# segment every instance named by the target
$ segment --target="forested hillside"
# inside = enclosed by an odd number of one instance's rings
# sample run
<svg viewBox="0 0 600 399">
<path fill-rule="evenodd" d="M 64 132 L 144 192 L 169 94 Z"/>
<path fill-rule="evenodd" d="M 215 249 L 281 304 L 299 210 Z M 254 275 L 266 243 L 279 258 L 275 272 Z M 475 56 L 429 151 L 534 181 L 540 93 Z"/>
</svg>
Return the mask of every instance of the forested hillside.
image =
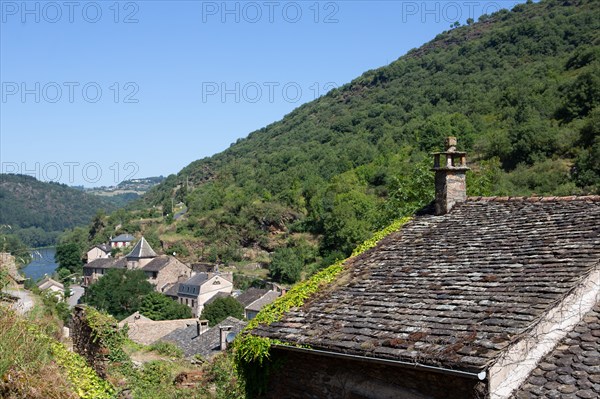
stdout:
<svg viewBox="0 0 600 399">
<path fill-rule="evenodd" d="M 30 176 L 9 174 L 0 174 L 0 225 L 4 234 L 14 234 L 30 247 L 34 247 L 53 244 L 58 236 L 63 230 L 88 223 L 98 210 L 113 211 L 116 207 L 103 199 L 69 187 L 63 184 L 42 182 Z"/>
<path fill-rule="evenodd" d="M 268 263 L 272 278 L 290 283 L 348 253 L 371 232 L 429 202 L 433 197 L 433 186 L 428 153 L 441 147 L 446 136 L 457 135 L 460 148 L 468 151 L 473 172 L 469 176 L 469 193 L 491 195 L 558 195 L 600 193 L 600 2 L 589 0 L 550 0 L 516 6 L 513 10 L 482 16 L 478 22 L 447 31 L 384 68 L 369 71 L 350 83 L 296 109 L 280 121 L 248 135 L 220 154 L 194 162 L 150 191 L 137 206 L 148 219 L 143 223 L 135 222 L 140 210 L 114 216 L 95 230 L 99 238 L 108 236 L 117 224 L 128 223 L 129 228 L 163 240 L 164 246 L 176 245 L 178 253 L 191 258 L 230 263 L 253 261 Z M 181 200 L 189 208 L 184 216 L 173 221 L 171 206 Z M 162 216 L 155 213 L 162 205 Z"/>
</svg>

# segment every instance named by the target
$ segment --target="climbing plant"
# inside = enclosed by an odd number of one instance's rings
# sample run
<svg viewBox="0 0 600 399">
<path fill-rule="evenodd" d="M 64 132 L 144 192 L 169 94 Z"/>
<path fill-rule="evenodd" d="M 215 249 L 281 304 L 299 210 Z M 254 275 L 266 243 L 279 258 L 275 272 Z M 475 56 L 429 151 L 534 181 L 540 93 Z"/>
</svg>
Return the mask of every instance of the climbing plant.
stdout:
<svg viewBox="0 0 600 399">
<path fill-rule="evenodd" d="M 251 331 L 260 325 L 269 325 L 281 319 L 285 313 L 294 308 L 302 307 L 305 301 L 334 281 L 345 268 L 346 262 L 374 247 L 386 236 L 398 230 L 412 218 L 403 217 L 382 230 L 377 232 L 368 240 L 359 245 L 347 259 L 338 261 L 314 275 L 307 280 L 292 287 L 289 292 L 271 304 L 264 307 L 253 320 L 251 320 L 243 332 L 234 343 L 235 358 L 238 371 L 245 380 L 246 391 L 249 397 L 262 393 L 266 387 L 266 378 L 270 371 L 270 364 L 269 360 L 270 350 L 273 345 L 291 345 L 291 344 L 265 337 L 254 336 Z"/>
</svg>

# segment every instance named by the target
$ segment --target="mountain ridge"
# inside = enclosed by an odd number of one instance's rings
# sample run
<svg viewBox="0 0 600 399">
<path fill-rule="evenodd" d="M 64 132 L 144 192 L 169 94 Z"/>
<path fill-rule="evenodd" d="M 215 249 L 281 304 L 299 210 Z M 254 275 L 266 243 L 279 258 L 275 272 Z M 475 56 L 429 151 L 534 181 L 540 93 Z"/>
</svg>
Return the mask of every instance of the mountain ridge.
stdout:
<svg viewBox="0 0 600 399">
<path fill-rule="evenodd" d="M 479 22 L 447 31 L 388 65 L 368 72 L 315 100 L 302 105 L 278 121 L 253 132 L 220 153 L 193 162 L 149 191 L 136 209 L 162 209 L 162 219 L 156 215 L 147 223 L 129 225 L 137 231 L 162 237 L 165 245 L 187 246 L 190 258 L 229 263 L 252 261 L 272 265 L 271 275 L 277 275 L 277 251 L 285 251 L 296 270 L 281 280 L 292 281 L 348 253 L 371 232 L 427 203 L 433 197 L 429 153 L 440 148 L 446 135 L 458 136 L 459 148 L 467 150 L 474 170 L 469 177 L 469 192 L 475 195 L 562 195 L 596 193 L 600 191 L 600 77 L 600 6 L 595 1 L 579 0 L 566 1 L 550 0 L 521 5 L 481 17 Z M 188 206 L 185 215 L 174 222 L 170 216 L 177 201 Z M 137 210 L 121 216 L 120 222 L 134 220 Z"/>
</svg>

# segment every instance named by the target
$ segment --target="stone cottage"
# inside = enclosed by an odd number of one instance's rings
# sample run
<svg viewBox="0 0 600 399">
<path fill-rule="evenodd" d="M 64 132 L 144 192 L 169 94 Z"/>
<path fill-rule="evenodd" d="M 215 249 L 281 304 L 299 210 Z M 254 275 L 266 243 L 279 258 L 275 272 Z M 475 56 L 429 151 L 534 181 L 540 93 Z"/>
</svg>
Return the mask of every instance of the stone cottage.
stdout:
<svg viewBox="0 0 600 399">
<path fill-rule="evenodd" d="M 232 273 L 221 273 L 217 272 L 211 273 L 206 273 L 200 272 L 178 285 L 177 297 L 179 302 L 188 306 L 192 309 L 192 313 L 194 317 L 198 317 L 202 312 L 204 305 L 217 294 L 223 294 L 230 295 L 233 289 L 233 278 Z"/>
<path fill-rule="evenodd" d="M 135 237 L 130 234 L 121 234 L 111 239 L 110 238 L 109 244 L 110 243 L 111 248 L 118 248 L 129 247 L 131 244 L 135 239 Z"/>
<path fill-rule="evenodd" d="M 585 398 L 600 397 L 600 327 L 598 316 L 600 293 L 600 196 L 573 197 L 467 198 L 465 180 L 467 168 L 465 154 L 456 150 L 456 140 L 450 138 L 445 151 L 434 155 L 436 197 L 434 206 L 423 211 L 399 230 L 383 239 L 376 247 L 349 261 L 336 281 L 310 299 L 303 307 L 293 309 L 277 322 L 257 327 L 252 334 L 277 340 L 282 343 L 272 347 L 268 362 L 284 366 L 272 368 L 264 398 L 413 398 Z"/>
<path fill-rule="evenodd" d="M 99 244 L 101 245 L 96 245 L 89 250 L 87 252 L 87 261 L 88 263 L 92 261 L 97 259 L 106 258 L 110 257 L 111 252 L 111 248 L 110 245 L 106 244 Z"/>
<path fill-rule="evenodd" d="M 141 268 L 146 274 L 149 282 L 155 286 L 156 290 L 163 293 L 175 283 L 181 279 L 186 279 L 190 277 L 192 273 L 191 268 L 174 257 L 172 256 L 162 255 L 153 259 L 147 264 Z"/>
<path fill-rule="evenodd" d="M 246 326 L 246 322 L 237 319 L 230 316 L 213 327 L 208 328 L 208 321 L 203 325 L 203 321 L 199 320 L 197 324 L 178 329 L 162 337 L 160 341 L 170 342 L 178 346 L 184 352 L 184 356 L 191 357 L 199 355 L 206 360 L 226 349 L 229 342 Z"/>
<path fill-rule="evenodd" d="M 264 306 L 273 302 L 281 295 L 281 291 L 262 289 L 251 287 L 235 299 L 244 307 L 244 318 L 249 320 L 253 319 Z"/>
</svg>

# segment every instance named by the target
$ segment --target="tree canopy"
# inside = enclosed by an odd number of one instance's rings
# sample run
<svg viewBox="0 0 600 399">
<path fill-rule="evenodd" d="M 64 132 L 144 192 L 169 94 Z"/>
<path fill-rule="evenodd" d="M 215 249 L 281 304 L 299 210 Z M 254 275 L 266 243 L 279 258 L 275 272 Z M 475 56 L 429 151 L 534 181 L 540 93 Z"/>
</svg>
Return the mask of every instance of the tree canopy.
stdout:
<svg viewBox="0 0 600 399">
<path fill-rule="evenodd" d="M 82 302 L 90 305 L 96 308 L 107 312 L 120 320 L 140 310 L 143 301 L 146 296 L 154 292 L 154 286 L 147 281 L 145 273 L 140 270 L 114 269 L 109 269 L 107 273 L 96 282 L 86 289 Z"/>
<path fill-rule="evenodd" d="M 192 318 L 192 313 L 191 308 L 172 299 L 159 292 L 151 292 L 144 297 L 141 303 L 139 310 L 141 314 L 153 320 L 170 320 Z"/>
<path fill-rule="evenodd" d="M 234 298 L 229 296 L 215 299 L 214 301 L 204 306 L 203 310 L 201 314 L 201 319 L 205 319 L 209 321 L 209 325 L 213 326 L 219 323 L 228 317 L 231 316 L 241 320 L 244 316 L 244 307 Z"/>
</svg>

